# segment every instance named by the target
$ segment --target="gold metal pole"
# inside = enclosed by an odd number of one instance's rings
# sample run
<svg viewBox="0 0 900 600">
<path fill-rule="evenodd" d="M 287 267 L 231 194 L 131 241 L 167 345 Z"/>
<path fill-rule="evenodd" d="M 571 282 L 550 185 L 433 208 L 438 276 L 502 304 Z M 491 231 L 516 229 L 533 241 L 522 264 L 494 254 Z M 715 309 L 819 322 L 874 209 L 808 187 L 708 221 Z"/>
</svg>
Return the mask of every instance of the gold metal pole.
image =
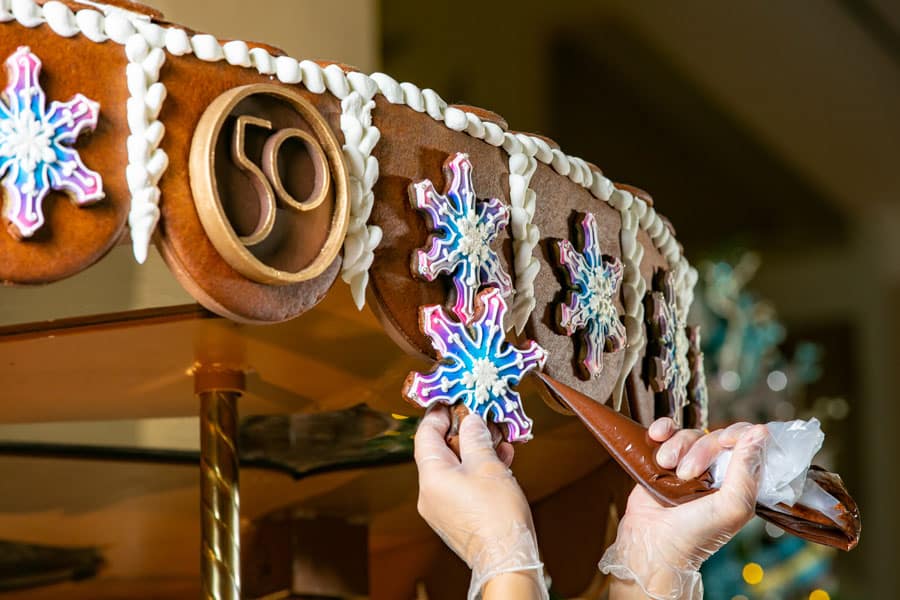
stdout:
<svg viewBox="0 0 900 600">
<path fill-rule="evenodd" d="M 243 373 L 232 370 L 199 367 L 195 372 L 195 391 L 201 403 L 201 573 L 202 597 L 206 600 L 240 600 L 240 542 L 239 459 L 236 445 L 238 414 L 237 403 L 244 385 Z"/>
</svg>

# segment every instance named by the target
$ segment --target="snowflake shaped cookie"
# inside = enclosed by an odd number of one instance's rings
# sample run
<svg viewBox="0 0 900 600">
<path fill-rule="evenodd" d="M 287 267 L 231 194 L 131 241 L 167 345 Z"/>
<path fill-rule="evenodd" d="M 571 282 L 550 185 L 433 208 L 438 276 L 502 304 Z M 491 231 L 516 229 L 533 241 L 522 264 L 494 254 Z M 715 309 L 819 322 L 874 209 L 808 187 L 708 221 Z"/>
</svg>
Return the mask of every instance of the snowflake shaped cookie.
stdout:
<svg viewBox="0 0 900 600">
<path fill-rule="evenodd" d="M 505 424 L 507 439 L 512 442 L 531 440 L 532 420 L 525 414 L 519 393 L 513 389 L 530 370 L 543 367 L 547 357 L 546 351 L 532 340 L 523 350 L 506 342 L 503 323 L 508 307 L 498 288 L 490 288 L 480 293 L 476 299 L 478 306 L 473 322 L 467 326 L 454 319 L 439 305 L 431 305 L 420 308 L 420 325 L 438 353 L 439 361 L 430 373 L 413 372 L 406 378 L 402 394 L 411 402 L 425 409 L 436 403 L 451 405 L 461 402 L 473 413 L 499 424 Z"/>
<path fill-rule="evenodd" d="M 0 175 L 5 193 L 4 215 L 10 225 L 10 231 L 17 237 L 30 237 L 44 224 L 43 201 L 50 190 L 67 191 L 78 205 L 88 204 L 104 198 L 102 180 L 99 174 L 85 167 L 77 151 L 70 147 L 84 130 L 96 128 L 99 114 L 99 104 L 78 93 L 66 103 L 55 101 L 46 109 L 46 97 L 39 80 L 42 64 L 39 58 L 26 47 L 21 47 L 6 60 L 8 82 L 0 102 Z"/>
<path fill-rule="evenodd" d="M 456 294 L 453 312 L 466 324 L 473 319 L 475 311 L 475 296 L 482 287 L 495 286 L 504 298 L 509 297 L 513 291 L 512 282 L 492 244 L 509 222 L 509 210 L 498 198 L 477 201 L 472 180 L 472 165 L 467 154 L 457 153 L 446 162 L 444 169 L 448 183 L 446 194 L 439 194 L 429 179 L 411 185 L 411 201 L 414 207 L 426 213 L 430 219 L 432 232 L 427 249 L 419 249 L 413 256 L 412 271 L 430 282 L 443 273 L 452 277 Z"/>
<path fill-rule="evenodd" d="M 622 281 L 623 273 L 622 263 L 616 258 L 602 255 L 599 243 L 596 219 L 593 214 L 587 213 L 581 223 L 584 243 L 582 252 L 577 252 L 571 242 L 564 240 L 558 242 L 560 262 L 567 270 L 573 289 L 569 293 L 567 302 L 559 307 L 559 323 L 569 336 L 573 336 L 579 330 L 583 331 L 585 354 L 583 364 L 590 378 L 600 376 L 603 367 L 602 358 L 603 352 L 616 352 L 624 348 L 626 341 L 626 332 L 614 303 Z"/>
<path fill-rule="evenodd" d="M 647 374 L 651 388 L 665 401 L 669 415 L 679 427 L 683 424 L 683 413 L 688 401 L 688 385 L 692 375 L 688 357 L 690 343 L 686 326 L 676 307 L 674 287 L 671 273 L 660 271 L 653 277 L 653 290 L 647 295 L 645 312 L 648 331 L 647 354 Z"/>
</svg>

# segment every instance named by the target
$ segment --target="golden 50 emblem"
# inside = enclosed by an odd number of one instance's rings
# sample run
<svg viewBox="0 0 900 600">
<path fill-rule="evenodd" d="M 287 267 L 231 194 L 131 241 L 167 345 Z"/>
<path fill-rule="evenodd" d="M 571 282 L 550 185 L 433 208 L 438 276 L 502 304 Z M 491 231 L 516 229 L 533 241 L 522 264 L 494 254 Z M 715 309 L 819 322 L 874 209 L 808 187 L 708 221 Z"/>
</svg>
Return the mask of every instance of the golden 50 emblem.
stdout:
<svg viewBox="0 0 900 600">
<path fill-rule="evenodd" d="M 255 84 L 229 90 L 214 100 L 203 114 L 194 135 L 190 158 L 191 186 L 197 211 L 205 231 L 219 253 L 235 270 L 255 281 L 268 284 L 291 284 L 313 279 L 324 272 L 338 255 L 349 223 L 348 175 L 340 145 L 322 115 L 299 91 L 271 84 Z"/>
</svg>

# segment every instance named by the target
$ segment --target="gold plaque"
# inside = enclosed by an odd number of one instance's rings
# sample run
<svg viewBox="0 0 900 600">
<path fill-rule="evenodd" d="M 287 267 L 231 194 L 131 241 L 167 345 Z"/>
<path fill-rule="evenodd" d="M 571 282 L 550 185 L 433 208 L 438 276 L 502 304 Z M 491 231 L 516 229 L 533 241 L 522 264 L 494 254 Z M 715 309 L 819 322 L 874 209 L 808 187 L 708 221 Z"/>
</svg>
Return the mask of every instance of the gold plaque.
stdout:
<svg viewBox="0 0 900 600">
<path fill-rule="evenodd" d="M 310 102 L 297 91 L 273 84 L 256 84 L 231 89 L 215 99 L 203 114 L 193 137 L 190 159 L 190 181 L 198 215 L 207 235 L 220 254 L 235 270 L 255 281 L 267 284 L 292 284 L 316 278 L 334 261 L 343 243 L 349 222 L 349 179 L 340 144 L 322 116 Z"/>
</svg>

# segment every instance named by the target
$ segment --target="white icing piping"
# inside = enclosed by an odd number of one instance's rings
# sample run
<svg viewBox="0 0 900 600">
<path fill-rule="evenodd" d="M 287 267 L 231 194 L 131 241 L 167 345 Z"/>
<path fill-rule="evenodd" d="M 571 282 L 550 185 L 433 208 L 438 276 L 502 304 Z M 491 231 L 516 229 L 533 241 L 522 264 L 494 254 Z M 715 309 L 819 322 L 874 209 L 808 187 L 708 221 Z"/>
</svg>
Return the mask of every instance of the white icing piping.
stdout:
<svg viewBox="0 0 900 600">
<path fill-rule="evenodd" d="M 57 34 L 68 38 L 80 32 L 92 41 L 101 42 L 110 39 L 124 46 L 135 33 L 141 34 L 150 48 L 162 48 L 177 56 L 193 53 L 198 59 L 210 62 L 225 60 L 232 64 L 255 69 L 262 74 L 271 75 L 286 84 L 302 84 L 313 93 L 330 92 L 342 101 L 353 91 L 367 99 L 380 92 L 392 104 L 403 104 L 443 122 L 451 129 L 465 132 L 494 146 L 504 146 L 511 137 L 495 124 L 483 121 L 476 115 L 451 107 L 432 89 L 423 90 L 410 83 L 399 83 L 388 75 L 376 73 L 371 76 L 356 72 L 346 73 L 337 65 L 322 67 L 310 60 L 298 61 L 287 56 L 274 57 L 263 48 L 250 49 L 246 42 L 235 41 L 222 44 L 213 36 L 206 34 L 188 35 L 183 29 L 163 27 L 151 22 L 147 16 L 114 7 L 102 7 L 106 14 L 89 8 L 74 13 L 68 6 L 54 0 L 40 6 L 32 0 L 0 0 L 0 22 L 15 20 L 27 27 L 35 27 L 45 22 Z M 639 226 L 649 232 L 655 245 L 676 273 L 676 291 L 680 310 L 686 310 L 692 297 L 696 273 L 683 259 L 675 241 L 658 215 L 641 198 L 633 198 L 632 206 L 639 219 Z M 608 202 L 616 189 L 610 181 L 580 158 L 567 155 L 539 138 L 525 134 L 514 134 L 518 141 L 528 140 L 535 145 L 534 158 L 587 189 L 600 200 Z M 368 233 L 367 248 L 377 238 Z M 519 301 L 528 304 L 527 289 Z M 524 243 L 519 250 L 528 251 Z M 357 268 L 360 263 L 352 261 Z"/>
<path fill-rule="evenodd" d="M 514 328 L 517 334 L 521 334 L 536 304 L 534 293 L 534 282 L 540 269 L 540 262 L 532 254 L 540 239 L 539 228 L 533 223 L 536 205 L 536 193 L 529 186 L 537 167 L 535 156 L 537 148 L 526 135 L 506 134 L 504 147 L 509 154 L 509 172 L 510 222 L 513 241 L 515 288 L 508 325 Z"/>
<path fill-rule="evenodd" d="M 370 154 L 380 138 L 380 131 L 372 125 L 371 112 L 376 103 L 358 91 L 353 91 L 342 101 L 341 128 L 345 138 L 343 149 L 349 171 L 350 187 L 350 221 L 344 244 L 344 254 L 342 268 L 342 279 L 350 285 L 352 298 L 360 311 L 364 306 L 370 268 L 374 258 L 374 251 L 381 241 L 383 232 L 380 227 L 368 223 L 374 203 L 373 187 L 379 176 L 378 160 Z"/>
<path fill-rule="evenodd" d="M 631 197 L 630 210 L 641 229 L 647 232 L 655 246 L 665 259 L 672 273 L 677 317 L 680 323 L 687 323 L 688 313 L 694 297 L 694 288 L 698 279 L 698 273 L 686 260 L 669 228 L 653 207 L 639 197 L 634 197 L 623 190 L 616 190 L 613 202 L 629 204 L 627 197 Z M 638 322 L 641 337 L 644 338 L 643 317 L 643 297 L 646 290 L 646 283 L 640 278 L 639 288 L 641 301 L 635 308 L 639 309 L 640 318 Z M 626 364 L 616 388 L 615 396 L 620 399 L 625 379 L 635 363 L 629 361 L 626 353 Z M 625 252 L 625 216 L 623 212 L 623 255 Z M 632 317 L 626 295 L 626 321 Z M 681 349 L 683 359 L 687 360 L 687 345 Z M 642 339 L 639 346 L 641 350 L 646 340 Z M 626 265 L 625 281 L 628 281 L 628 270 Z M 629 333 L 629 347 L 631 344 L 631 334 Z M 640 268 L 640 259 L 635 267 Z M 619 200 L 620 193 L 623 200 Z M 632 315 L 639 315 L 636 311 Z"/>
<path fill-rule="evenodd" d="M 166 96 L 166 88 L 159 81 L 160 70 L 166 59 L 165 54 L 159 46 L 151 48 L 142 34 L 136 33 L 131 36 L 126 44 L 126 54 L 129 60 L 127 68 L 127 81 L 130 97 L 127 102 L 127 117 L 131 134 L 127 141 L 129 165 L 126 169 L 126 178 L 132 197 L 129 218 L 133 252 L 137 262 L 143 264 L 146 260 L 151 239 L 160 217 L 159 203 L 161 194 L 158 184 L 168 165 L 168 155 L 159 147 L 165 133 L 165 127 L 158 117 Z"/>
<path fill-rule="evenodd" d="M 159 147 L 165 132 L 164 125 L 157 119 L 166 95 L 165 86 L 158 81 L 161 68 L 165 61 L 163 28 L 151 23 L 148 17 L 113 7 L 90 3 L 105 10 L 106 14 L 90 8 L 75 12 L 62 2 L 50 1 L 41 6 L 30 0 L 0 0 L 0 22 L 15 20 L 27 27 L 36 27 L 44 23 L 57 34 L 66 38 L 82 33 L 90 40 L 99 43 L 111 40 L 124 46 L 129 63 L 125 74 L 130 97 L 127 102 L 126 114 L 131 134 L 127 142 L 128 162 L 126 178 L 132 197 L 129 219 L 135 257 L 139 263 L 145 262 L 151 237 L 159 218 L 158 206 L 160 195 L 158 184 L 168 165 L 168 156 Z"/>
<path fill-rule="evenodd" d="M 646 283 L 640 272 L 644 249 L 637 239 L 640 206 L 646 207 L 645 203 L 636 198 L 628 191 L 616 189 L 610 197 L 610 204 L 620 212 L 622 220 L 620 238 L 624 271 L 622 289 L 624 309 L 623 322 L 625 326 L 627 339 L 623 364 L 614 388 L 612 399 L 614 410 L 620 410 L 624 395 L 624 386 L 646 343 L 644 320 L 644 298 L 646 291 Z"/>
<path fill-rule="evenodd" d="M 675 292 L 676 313 L 680 323 L 688 323 L 688 313 L 694 297 L 694 287 L 698 279 L 698 272 L 691 267 L 681 251 L 669 228 L 653 207 L 647 206 L 643 200 L 637 198 L 635 202 L 641 204 L 640 225 L 648 233 L 654 245 L 664 257 L 671 270 Z M 683 359 L 687 360 L 687 347 L 682 348 Z"/>
</svg>

